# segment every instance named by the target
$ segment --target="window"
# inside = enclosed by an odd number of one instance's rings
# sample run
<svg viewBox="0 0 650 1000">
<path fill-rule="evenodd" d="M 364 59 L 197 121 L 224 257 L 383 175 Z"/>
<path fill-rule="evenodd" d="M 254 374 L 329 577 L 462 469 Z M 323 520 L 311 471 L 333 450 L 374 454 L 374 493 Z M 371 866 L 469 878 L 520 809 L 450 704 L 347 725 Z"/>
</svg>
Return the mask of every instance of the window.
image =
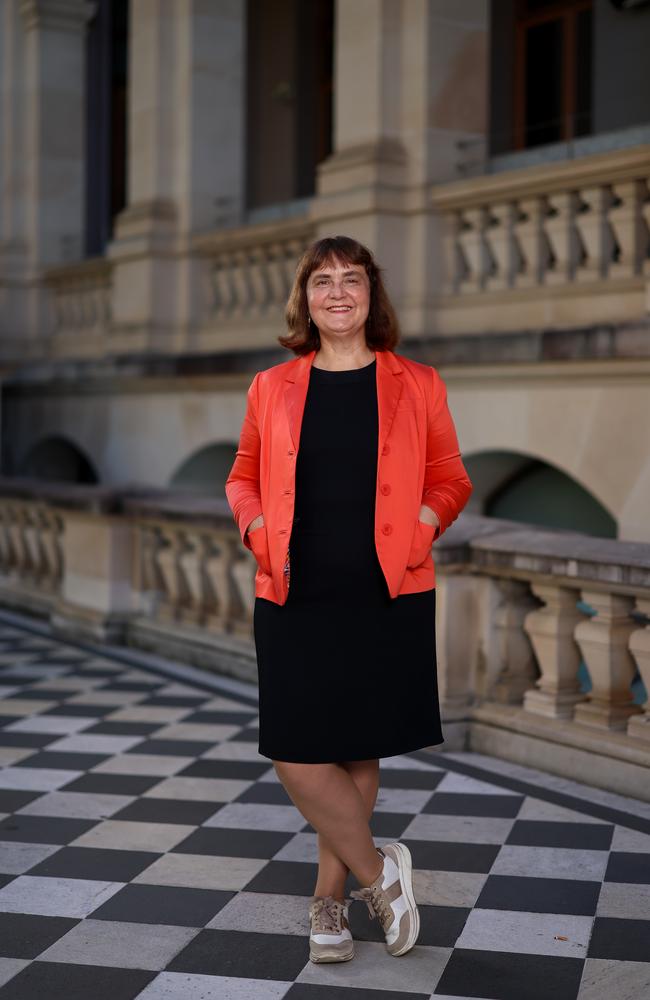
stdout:
<svg viewBox="0 0 650 1000">
<path fill-rule="evenodd" d="M 513 118 L 514 134 L 513 149 L 520 149 L 567 140 L 592 133 L 592 0 L 519 0 L 515 9 L 514 110 Z"/>
<path fill-rule="evenodd" d="M 129 0 L 98 0 L 95 6 L 95 14 L 88 28 L 86 52 L 86 217 L 85 252 L 87 256 L 101 255 L 112 236 L 114 219 L 126 204 L 127 144 L 127 89 Z"/>
<path fill-rule="evenodd" d="M 315 190 L 316 165 L 331 153 L 333 46 L 333 0 L 249 0 L 247 10 L 247 209 L 253 209 L 310 196 Z"/>
</svg>

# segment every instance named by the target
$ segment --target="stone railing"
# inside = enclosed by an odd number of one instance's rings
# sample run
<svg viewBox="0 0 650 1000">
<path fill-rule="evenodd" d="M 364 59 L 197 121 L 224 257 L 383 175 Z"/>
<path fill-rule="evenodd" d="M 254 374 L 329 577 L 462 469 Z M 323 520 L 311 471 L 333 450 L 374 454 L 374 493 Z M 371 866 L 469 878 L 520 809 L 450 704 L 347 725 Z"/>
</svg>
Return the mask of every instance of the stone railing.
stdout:
<svg viewBox="0 0 650 1000">
<path fill-rule="evenodd" d="M 442 219 L 444 271 L 436 321 L 441 333 L 502 331 L 543 326 L 573 326 L 594 321 L 638 319 L 648 310 L 647 289 L 650 277 L 650 145 L 597 154 L 571 161 L 521 169 L 435 186 L 431 196 L 433 209 Z"/>
<path fill-rule="evenodd" d="M 543 529 L 463 513 L 434 546 L 438 595 L 436 616 L 439 684 L 447 749 L 468 747 L 650 800 L 650 546 Z M 67 635 L 129 643 L 255 681 L 256 677 L 252 627 L 255 561 L 243 545 L 225 501 L 155 490 L 53 485 L 28 480 L 4 479 L 0 481 L 0 602 L 47 615 L 55 628 Z"/>
<path fill-rule="evenodd" d="M 55 337 L 63 342 L 60 347 L 65 348 L 68 338 L 75 357 L 108 333 L 111 321 L 112 263 L 108 258 L 93 258 L 76 263 L 49 269 L 44 273 L 44 284 L 51 291 L 53 306 L 53 332 Z"/>
<path fill-rule="evenodd" d="M 230 230 L 221 230 L 195 237 L 192 242 L 193 253 L 207 260 L 207 281 L 205 319 L 206 325 L 249 325 L 265 327 L 268 319 L 275 330 L 282 315 L 293 280 L 297 259 L 315 236 L 314 224 L 309 219 L 299 218 L 266 224 L 248 226 Z"/>
</svg>

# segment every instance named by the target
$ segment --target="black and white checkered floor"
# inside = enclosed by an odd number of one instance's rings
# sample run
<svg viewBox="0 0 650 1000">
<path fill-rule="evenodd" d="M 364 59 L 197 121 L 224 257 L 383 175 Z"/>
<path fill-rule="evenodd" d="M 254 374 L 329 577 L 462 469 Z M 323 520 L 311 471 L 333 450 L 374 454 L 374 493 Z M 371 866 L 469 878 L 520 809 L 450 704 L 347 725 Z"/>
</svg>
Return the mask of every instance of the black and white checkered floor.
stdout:
<svg viewBox="0 0 650 1000">
<path fill-rule="evenodd" d="M 380 930 L 361 901 L 350 908 L 356 954 L 352 962 L 316 966 L 308 960 L 308 900 L 316 881 L 317 835 L 294 808 L 268 760 L 258 755 L 254 689 L 239 682 L 192 673 L 192 683 L 142 664 L 144 658 L 64 644 L 2 612 L 0 624 L 0 1000 L 277 1000 L 420 1000 L 470 997 L 497 1000 L 641 1000 L 650 996 L 650 806 L 473 754 L 431 755 L 427 751 L 381 760 L 381 789 L 372 825 L 377 845 L 400 838 L 412 851 L 422 931 L 415 949 L 397 960 L 386 952 Z"/>
</svg>

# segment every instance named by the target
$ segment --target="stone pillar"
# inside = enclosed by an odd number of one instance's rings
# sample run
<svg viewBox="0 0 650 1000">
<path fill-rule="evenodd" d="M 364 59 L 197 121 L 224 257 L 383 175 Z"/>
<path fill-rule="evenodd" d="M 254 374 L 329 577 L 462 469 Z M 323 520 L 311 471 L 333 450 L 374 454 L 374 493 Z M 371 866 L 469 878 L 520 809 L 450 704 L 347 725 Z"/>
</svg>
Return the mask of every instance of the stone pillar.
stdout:
<svg viewBox="0 0 650 1000">
<path fill-rule="evenodd" d="M 533 582 L 532 592 L 544 602 L 544 606 L 531 612 L 526 617 L 524 627 L 532 642 L 541 672 L 535 688 L 527 691 L 524 696 L 524 708 L 532 713 L 553 718 L 572 718 L 576 702 L 585 700 L 580 690 L 577 676 L 581 658 L 579 648 L 574 637 L 575 628 L 585 618 L 577 609 L 578 591 L 568 588 Z"/>
<path fill-rule="evenodd" d="M 47 298 L 37 284 L 41 268 L 81 258 L 83 251 L 84 211 L 84 82 L 85 30 L 94 6 L 85 0 L 4 0 L 0 16 L 2 27 L 2 170 L 0 268 L 9 287 L 4 292 L 3 324 L 10 334 L 20 339 L 24 357 L 26 338 L 37 339 L 51 332 Z"/>
<path fill-rule="evenodd" d="M 484 136 L 487 101 L 487 30 L 490 4 L 485 0 L 466 4 L 439 4 L 430 0 L 337 0 L 335 50 L 335 129 L 333 154 L 319 167 L 316 197 L 311 208 L 320 235 L 343 232 L 363 240 L 378 254 L 405 333 L 431 332 L 434 300 L 442 274 L 440 221 L 430 212 L 430 184 L 465 176 L 457 140 Z"/>
<path fill-rule="evenodd" d="M 630 688 L 635 672 L 635 664 L 627 644 L 636 627 L 629 615 L 635 601 L 630 597 L 591 591 L 582 591 L 582 599 L 596 610 L 596 616 L 576 626 L 575 637 L 581 649 L 592 683 L 592 688 L 585 702 L 577 705 L 574 716 L 575 720 L 584 724 L 607 729 L 625 729 L 631 716 L 642 711 L 633 702 Z"/>
<path fill-rule="evenodd" d="M 65 529 L 62 537 L 64 574 L 62 582 L 61 597 L 51 614 L 52 625 L 58 632 L 105 641 L 114 641 L 122 638 L 125 622 L 139 609 L 133 590 L 133 531 L 131 523 L 100 513 L 96 515 L 83 511 L 65 511 Z"/>
<path fill-rule="evenodd" d="M 116 221 L 115 238 L 108 251 L 115 262 L 114 333 L 117 346 L 127 350 L 151 347 L 178 348 L 188 346 L 187 336 L 200 312 L 204 263 L 187 260 L 190 233 L 238 224 L 242 217 L 244 192 L 244 3 L 240 0 L 139 0 L 130 6 L 129 128 L 128 205 Z"/>
<path fill-rule="evenodd" d="M 474 674 L 479 640 L 478 635 L 477 578 L 450 572 L 439 572 L 436 587 L 436 647 L 440 703 L 446 748 L 465 749 L 469 709 L 474 697 Z"/>
<path fill-rule="evenodd" d="M 628 724 L 628 735 L 650 743 L 650 623 L 644 627 L 637 629 L 630 634 L 629 648 L 635 660 L 649 697 L 643 706 L 643 714 L 634 715 L 630 717 Z M 650 598 L 637 599 L 637 610 L 650 620 Z"/>
</svg>

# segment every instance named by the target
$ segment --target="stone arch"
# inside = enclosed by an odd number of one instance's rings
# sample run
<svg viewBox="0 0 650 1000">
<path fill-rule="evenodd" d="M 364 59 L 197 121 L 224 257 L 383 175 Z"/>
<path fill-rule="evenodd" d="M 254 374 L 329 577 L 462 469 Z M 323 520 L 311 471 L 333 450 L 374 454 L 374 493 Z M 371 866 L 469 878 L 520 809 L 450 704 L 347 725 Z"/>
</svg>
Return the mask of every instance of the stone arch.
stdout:
<svg viewBox="0 0 650 1000">
<path fill-rule="evenodd" d="M 17 475 L 48 481 L 57 481 L 86 484 L 95 484 L 99 482 L 98 474 L 93 464 L 84 451 L 74 442 L 62 435 L 52 435 L 41 439 L 32 445 L 17 467 Z"/>
<path fill-rule="evenodd" d="M 495 449 L 464 456 L 464 462 L 474 485 L 471 509 L 489 515 L 554 528 L 582 531 L 599 537 L 616 538 L 618 534 L 617 521 L 595 495 L 568 473 L 552 463 L 526 453 Z"/>
<path fill-rule="evenodd" d="M 211 443 L 196 450 L 179 465 L 170 477 L 169 485 L 171 489 L 215 496 L 225 497 L 225 483 L 235 458 L 238 445 L 228 442 Z"/>
</svg>

